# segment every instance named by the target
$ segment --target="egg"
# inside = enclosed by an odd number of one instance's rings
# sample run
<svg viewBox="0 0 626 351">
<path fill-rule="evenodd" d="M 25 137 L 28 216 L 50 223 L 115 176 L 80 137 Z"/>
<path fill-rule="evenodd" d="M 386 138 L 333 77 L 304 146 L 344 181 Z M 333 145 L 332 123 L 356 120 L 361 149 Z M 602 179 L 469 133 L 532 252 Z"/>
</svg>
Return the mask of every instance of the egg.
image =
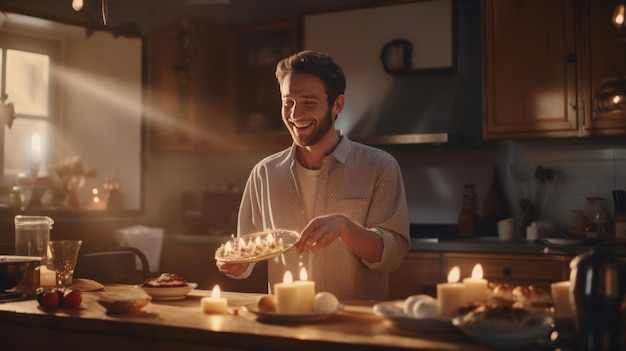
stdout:
<svg viewBox="0 0 626 351">
<path fill-rule="evenodd" d="M 314 302 L 314 311 L 317 313 L 325 314 L 329 313 L 333 313 L 337 311 L 339 306 L 338 299 L 332 293 L 326 292 L 320 292 L 315 295 Z"/>
<path fill-rule="evenodd" d="M 275 311 L 276 307 L 276 304 L 275 299 L 273 295 L 264 295 L 258 299 L 257 304 L 259 311 L 264 312 L 271 312 Z"/>
<path fill-rule="evenodd" d="M 432 297 L 428 295 L 421 294 L 408 297 L 404 302 L 403 307 L 403 311 L 406 316 L 414 318 L 430 318 L 437 317 L 438 313 L 436 300 Z"/>
</svg>

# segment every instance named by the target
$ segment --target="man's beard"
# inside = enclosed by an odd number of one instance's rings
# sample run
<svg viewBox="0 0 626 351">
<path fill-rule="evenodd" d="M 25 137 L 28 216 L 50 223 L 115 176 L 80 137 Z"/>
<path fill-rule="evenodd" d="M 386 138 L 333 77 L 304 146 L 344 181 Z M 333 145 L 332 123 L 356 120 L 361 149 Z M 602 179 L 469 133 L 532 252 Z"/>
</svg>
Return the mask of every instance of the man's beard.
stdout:
<svg viewBox="0 0 626 351">
<path fill-rule="evenodd" d="M 321 122 L 317 128 L 312 136 L 307 140 L 300 140 L 299 146 L 311 146 L 317 144 L 325 135 L 332 127 L 333 116 L 332 116 L 330 108 L 326 114 L 325 118 Z"/>
</svg>

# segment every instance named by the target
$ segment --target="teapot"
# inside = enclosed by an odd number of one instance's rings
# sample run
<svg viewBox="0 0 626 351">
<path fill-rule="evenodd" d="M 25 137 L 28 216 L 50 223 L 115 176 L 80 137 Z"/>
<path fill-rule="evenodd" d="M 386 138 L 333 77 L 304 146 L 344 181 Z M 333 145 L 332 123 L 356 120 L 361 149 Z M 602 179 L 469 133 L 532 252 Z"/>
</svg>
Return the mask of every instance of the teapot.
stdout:
<svg viewBox="0 0 626 351">
<path fill-rule="evenodd" d="M 624 297 L 624 269 L 616 256 L 605 250 L 598 248 L 592 248 L 588 252 L 581 254 L 574 258 L 570 264 L 571 272 L 570 279 L 571 283 L 570 296 L 574 313 L 579 347 L 583 350 L 620 350 L 620 333 L 622 320 L 621 303 Z"/>
</svg>

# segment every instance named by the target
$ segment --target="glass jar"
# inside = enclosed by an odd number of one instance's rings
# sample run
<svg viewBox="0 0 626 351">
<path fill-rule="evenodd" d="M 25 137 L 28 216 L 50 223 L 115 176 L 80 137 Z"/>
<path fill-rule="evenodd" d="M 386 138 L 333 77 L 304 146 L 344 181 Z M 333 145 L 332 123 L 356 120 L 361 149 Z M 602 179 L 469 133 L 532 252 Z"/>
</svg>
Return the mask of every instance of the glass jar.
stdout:
<svg viewBox="0 0 626 351">
<path fill-rule="evenodd" d="M 605 206 L 603 197 L 587 197 L 586 200 L 587 203 L 585 213 L 589 219 L 591 224 L 588 234 L 595 232 L 598 237 L 608 237 L 613 235 L 612 226 L 612 221 L 609 213 Z M 593 236 L 592 234 L 587 236 Z"/>
</svg>

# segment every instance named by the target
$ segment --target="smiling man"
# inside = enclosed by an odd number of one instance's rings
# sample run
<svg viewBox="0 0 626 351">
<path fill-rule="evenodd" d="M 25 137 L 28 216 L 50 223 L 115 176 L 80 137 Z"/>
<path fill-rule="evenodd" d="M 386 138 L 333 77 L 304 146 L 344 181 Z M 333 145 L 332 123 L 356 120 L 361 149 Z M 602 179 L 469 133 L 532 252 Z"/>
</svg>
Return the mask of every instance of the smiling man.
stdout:
<svg viewBox="0 0 626 351">
<path fill-rule="evenodd" d="M 295 248 L 268 262 L 269 293 L 276 282 L 282 282 L 285 271 L 289 271 L 296 276 L 302 266 L 307 269 L 309 280 L 315 281 L 317 291 L 331 292 L 340 299 L 364 299 L 385 300 L 388 295 L 388 273 L 398 268 L 409 248 L 409 230 L 408 213 L 402 175 L 396 160 L 384 151 L 349 140 L 343 132 L 335 129 L 335 122 L 344 107 L 346 80 L 341 67 L 329 56 L 314 51 L 303 51 L 279 62 L 276 71 L 282 102 L 282 118 L 293 139 L 293 145 L 287 149 L 263 159 L 253 169 L 246 184 L 239 212 L 238 236 L 271 229 L 295 230 L 301 234 Z M 236 264 L 217 261 L 218 270 L 234 278 L 245 278 L 252 272 L 253 264 Z"/>
</svg>

